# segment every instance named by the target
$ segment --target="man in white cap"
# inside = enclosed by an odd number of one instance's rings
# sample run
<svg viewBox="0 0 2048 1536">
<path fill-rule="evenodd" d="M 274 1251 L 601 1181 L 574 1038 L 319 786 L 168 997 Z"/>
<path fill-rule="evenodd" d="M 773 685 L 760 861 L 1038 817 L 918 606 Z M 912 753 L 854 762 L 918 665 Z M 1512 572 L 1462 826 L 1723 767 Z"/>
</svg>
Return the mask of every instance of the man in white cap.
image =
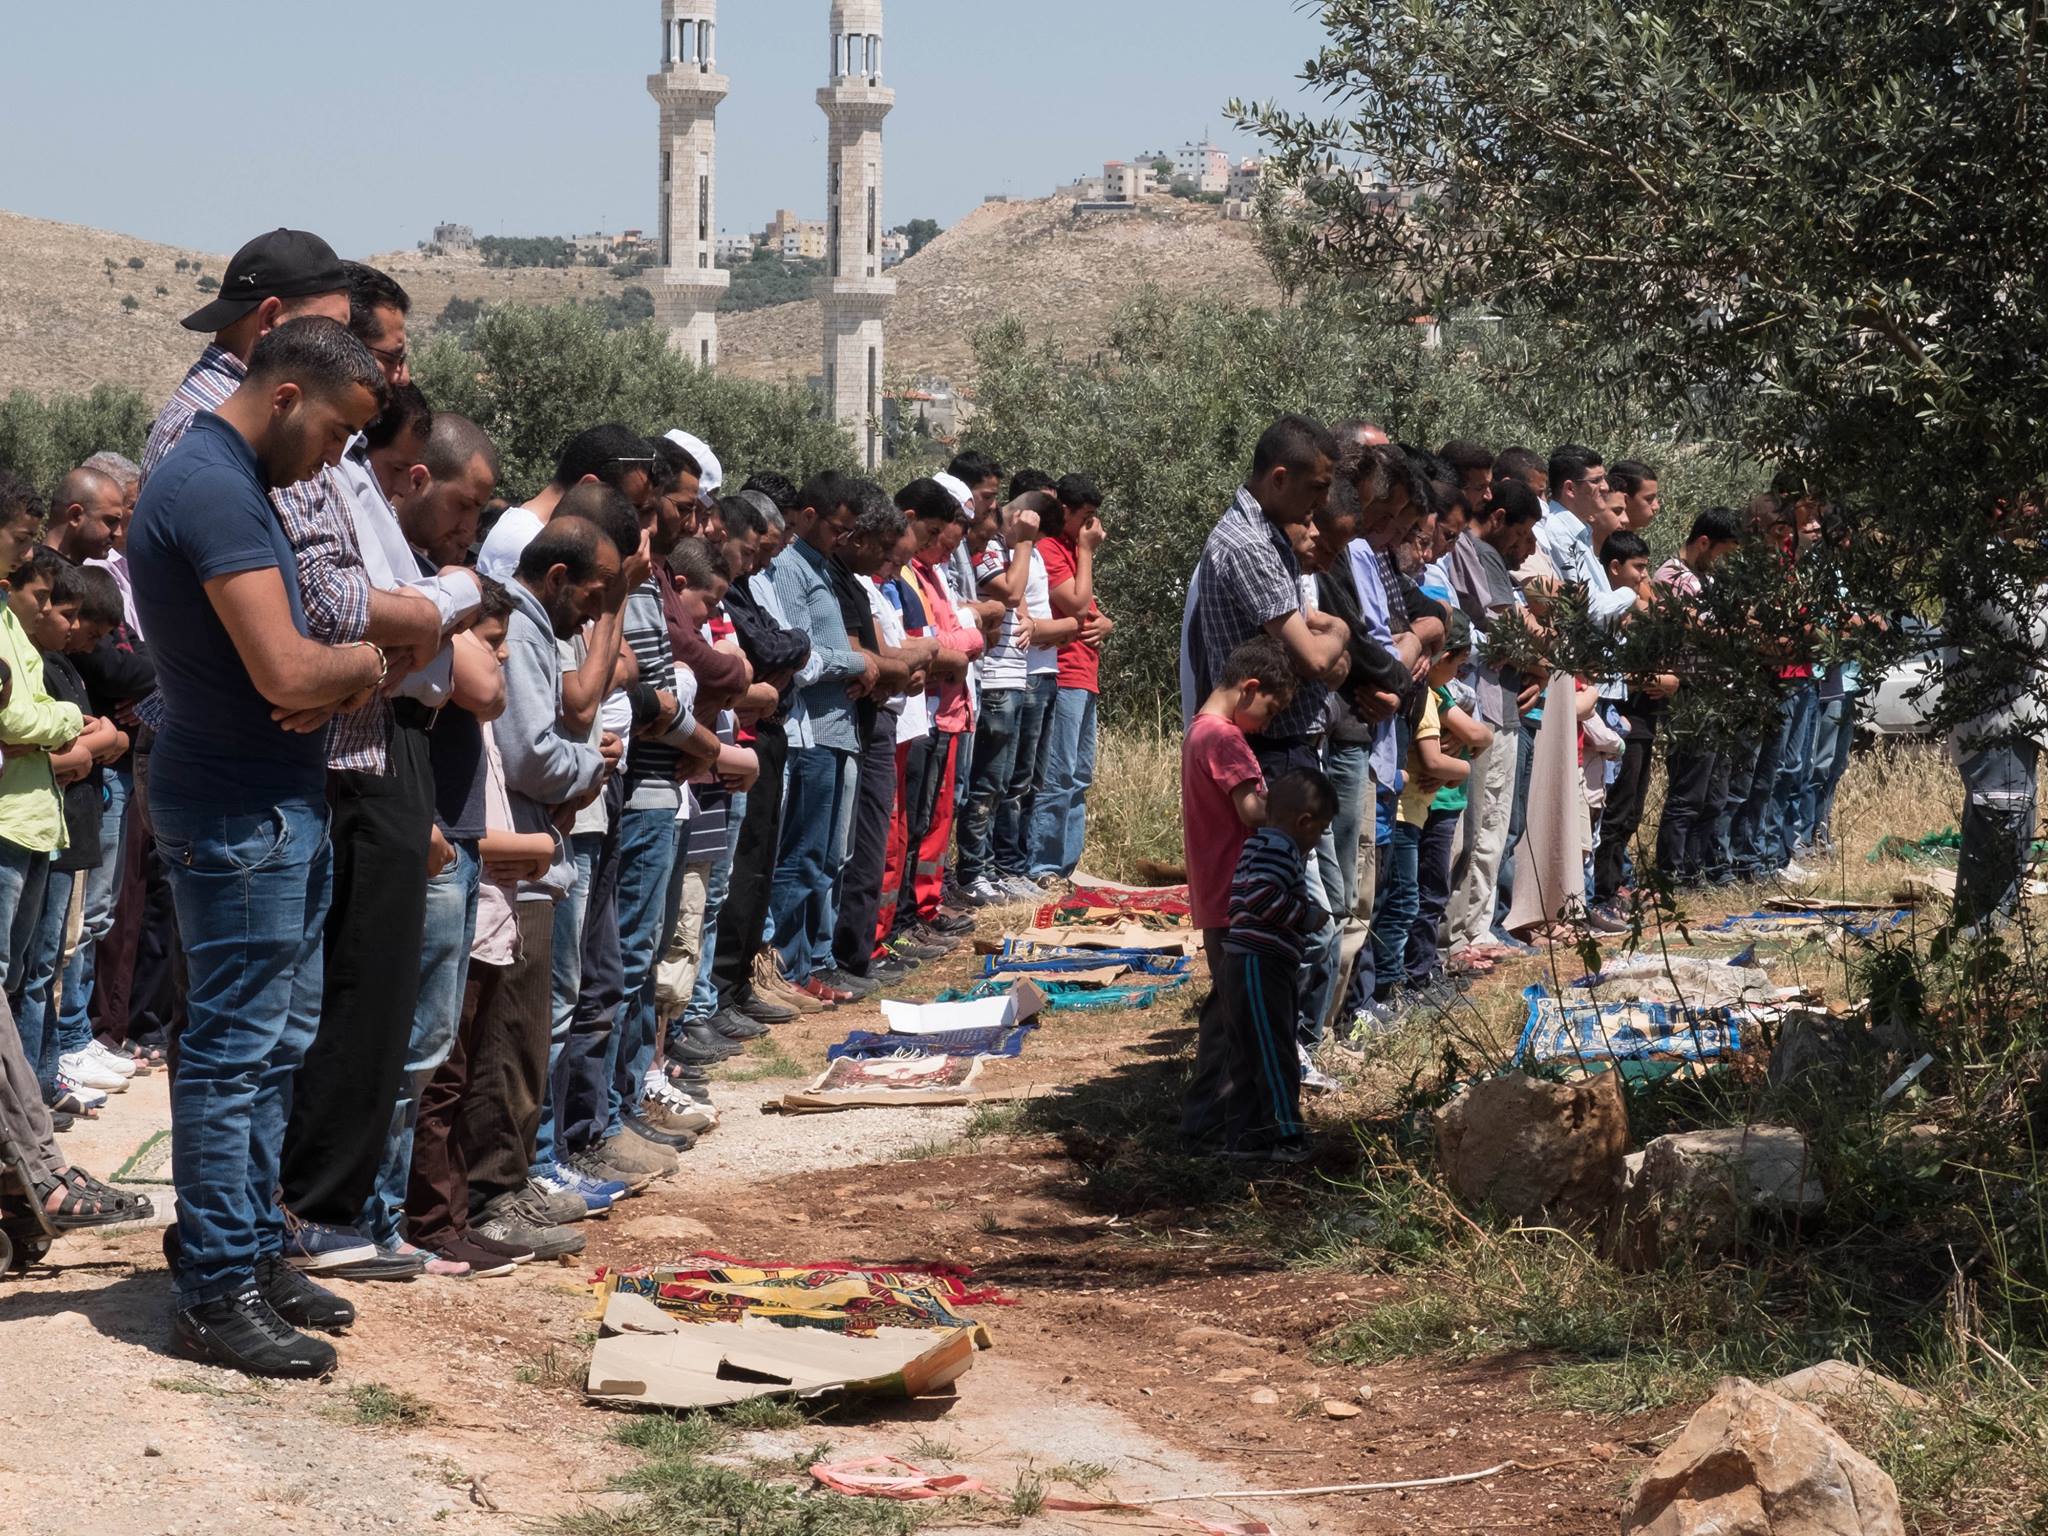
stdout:
<svg viewBox="0 0 2048 1536">
<path fill-rule="evenodd" d="M 698 488 L 700 502 L 706 506 L 714 505 L 723 482 L 722 466 L 708 444 L 701 439 L 681 429 L 675 429 L 664 434 L 666 440 L 679 446 L 695 460 L 700 469 Z"/>
</svg>

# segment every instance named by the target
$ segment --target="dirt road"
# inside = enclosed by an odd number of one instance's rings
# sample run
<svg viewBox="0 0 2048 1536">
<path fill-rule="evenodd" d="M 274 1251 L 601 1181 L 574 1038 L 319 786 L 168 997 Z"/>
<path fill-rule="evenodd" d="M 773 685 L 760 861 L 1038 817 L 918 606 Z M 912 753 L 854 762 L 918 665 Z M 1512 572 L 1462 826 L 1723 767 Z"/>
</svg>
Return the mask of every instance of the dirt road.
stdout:
<svg viewBox="0 0 2048 1536">
<path fill-rule="evenodd" d="M 0 1284 L 0 1528 L 88 1536 L 225 1536 L 272 1515 L 297 1532 L 508 1530 L 507 1516 L 541 1520 L 619 1499 L 606 1484 L 637 1459 L 610 1439 L 622 1416 L 581 1401 L 592 1267 L 652 1263 L 704 1248 L 755 1259 L 947 1259 L 974 1265 L 1017 1302 L 983 1314 L 995 1337 L 950 1402 L 840 1408 L 800 1430 L 744 1436 L 742 1454 L 771 1457 L 829 1440 L 836 1456 L 889 1452 L 982 1478 L 1001 1498 L 933 1521 L 934 1531 L 999 1522 L 1031 1532 L 1102 1531 L 1118 1524 L 1097 1515 L 1007 1516 L 1017 1484 L 1089 1481 L 1126 1497 L 1441 1477 L 1514 1461 L 1549 1469 L 1411 1493 L 1173 1505 L 1213 1521 L 1265 1519 L 1279 1532 L 1608 1532 L 1635 1463 L 1610 1426 L 1535 1401 L 1526 1361 L 1467 1368 L 1404 1365 L 1363 1371 L 1318 1359 L 1314 1344 L 1391 1283 L 1338 1270 L 1293 1268 L 1177 1229 L 1169 1211 L 1128 1218 L 1078 1171 L 1087 1144 L 1031 1128 L 1044 1117 L 1001 1110 L 862 1111 L 798 1119 L 759 1112 L 790 1079 L 731 1083 L 723 1122 L 671 1180 L 589 1226 L 581 1259 L 496 1280 L 349 1286 L 362 1321 L 341 1341 L 342 1372 L 324 1385 L 259 1386 L 172 1355 L 158 1231 L 132 1229 L 62 1241 L 46 1267 Z M 1069 1085 L 1132 1103 L 1190 1039 L 1178 998 L 1144 1012 L 1054 1016 L 1019 1061 L 991 1065 L 986 1088 L 1052 1090 Z M 162 1076 L 144 1080 L 65 1141 L 76 1160 L 105 1176 L 169 1123 Z M 777 1031 L 782 1053 L 806 1070 L 870 1009 Z M 425 1420 L 407 1423 L 377 1387 L 426 1404 Z M 1244 1199 L 1285 1196 L 1284 1186 L 1246 1180 Z M 1317 1111 L 1336 1140 L 1342 1104 Z M 1169 1530 L 1162 1513 L 1127 1528 Z M 167 1216 L 169 1190 L 147 1185 Z"/>
</svg>

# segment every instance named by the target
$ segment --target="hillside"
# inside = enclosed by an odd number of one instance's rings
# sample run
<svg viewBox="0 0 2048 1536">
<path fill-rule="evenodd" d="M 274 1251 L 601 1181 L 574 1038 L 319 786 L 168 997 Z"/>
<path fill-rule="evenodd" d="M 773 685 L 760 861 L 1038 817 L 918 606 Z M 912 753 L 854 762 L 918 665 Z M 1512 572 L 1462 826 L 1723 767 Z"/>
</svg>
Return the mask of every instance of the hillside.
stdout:
<svg viewBox="0 0 2048 1536">
<path fill-rule="evenodd" d="M 228 256 L 162 245 L 115 233 L 0 211 L 0 396 L 20 387 L 40 392 L 82 391 L 102 382 L 133 387 L 153 402 L 169 395 L 202 345 L 177 322 L 205 302 L 192 272 L 175 270 L 178 260 L 194 261 L 218 281 Z M 556 303 L 620 291 L 625 285 L 601 269 L 486 269 L 476 258 L 429 258 L 415 251 L 369 256 L 409 289 L 423 331 L 453 297 L 496 302 Z M 132 294 L 139 306 L 132 314 L 121 303 Z M 144 263 L 139 271 L 127 266 L 132 258 Z M 110 283 L 105 261 L 116 263 Z"/>
<path fill-rule="evenodd" d="M 1257 250 L 1251 225 L 1224 221 L 1210 206 L 1161 202 L 1136 215 L 1075 215 L 1068 200 L 986 203 L 894 271 L 900 287 L 889 321 L 888 373 L 899 380 L 936 375 L 971 383 L 973 331 L 1005 312 L 1017 314 L 1033 337 L 1053 340 L 1072 354 L 1104 344 L 1117 310 L 1141 287 L 1153 282 L 1190 295 L 1227 295 L 1248 304 L 1278 303 L 1281 296 Z M 730 317 L 721 322 L 721 367 L 746 377 L 799 379 L 819 372 L 823 337 L 817 304 L 797 302 Z"/>
<path fill-rule="evenodd" d="M 898 380 L 937 375 L 971 383 L 973 329 L 1006 311 L 1020 316 L 1030 333 L 1078 353 L 1103 344 L 1117 309 L 1141 286 L 1155 282 L 1188 294 L 1225 294 L 1247 303 L 1277 302 L 1279 295 L 1256 250 L 1250 226 L 1223 221 L 1211 207 L 1163 202 L 1135 215 L 1074 215 L 1063 199 L 984 205 L 895 271 L 900 291 L 890 319 L 889 374 Z M 168 395 L 196 354 L 199 342 L 176 322 L 204 301 L 192 272 L 175 270 L 181 258 L 219 279 L 227 256 L 160 245 L 115 233 L 0 211 L 0 396 L 19 387 L 41 392 L 82 391 L 102 382 L 133 387 L 152 401 Z M 626 285 L 601 269 L 488 269 L 475 259 L 400 252 L 369 256 L 406 286 L 415 300 L 415 330 L 424 334 L 451 298 L 547 304 L 617 293 Z M 722 323 L 722 366 L 745 377 L 801 380 L 820 370 L 821 323 L 816 302 L 804 301 L 726 317 Z"/>
</svg>

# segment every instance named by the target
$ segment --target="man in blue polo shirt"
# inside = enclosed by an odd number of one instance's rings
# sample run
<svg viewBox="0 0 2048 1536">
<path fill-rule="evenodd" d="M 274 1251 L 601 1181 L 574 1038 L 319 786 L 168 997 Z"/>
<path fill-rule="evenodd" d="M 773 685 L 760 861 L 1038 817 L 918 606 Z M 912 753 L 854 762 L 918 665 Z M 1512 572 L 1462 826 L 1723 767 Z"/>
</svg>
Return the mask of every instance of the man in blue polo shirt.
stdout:
<svg viewBox="0 0 2048 1536">
<path fill-rule="evenodd" d="M 338 1328 L 353 1320 L 353 1309 L 283 1263 L 283 1217 L 275 1199 L 291 1080 L 314 1033 L 322 985 L 321 938 L 330 890 L 324 725 L 334 714 L 367 700 L 386 680 L 385 654 L 369 642 L 327 647 L 307 637 L 294 552 L 268 495 L 329 467 L 382 406 L 386 384 L 375 357 L 336 320 L 308 317 L 277 326 L 254 349 L 246 379 L 215 413 L 201 412 L 139 499 L 129 544 L 138 616 L 162 644 L 153 648 L 167 717 L 156 742 L 149 789 L 157 847 L 167 868 L 189 972 L 188 1016 L 171 1093 L 178 1227 L 165 1241 L 174 1276 L 177 1342 L 184 1350 L 257 1376 L 320 1377 L 337 1364 L 332 1346 L 297 1332 L 297 1326 Z"/>
</svg>

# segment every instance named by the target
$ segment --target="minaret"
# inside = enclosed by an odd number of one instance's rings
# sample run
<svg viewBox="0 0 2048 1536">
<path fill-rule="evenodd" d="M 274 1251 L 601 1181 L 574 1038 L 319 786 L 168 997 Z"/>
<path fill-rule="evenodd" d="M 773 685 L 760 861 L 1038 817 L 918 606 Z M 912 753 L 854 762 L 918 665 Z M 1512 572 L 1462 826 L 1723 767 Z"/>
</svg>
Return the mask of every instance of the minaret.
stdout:
<svg viewBox="0 0 2048 1536">
<path fill-rule="evenodd" d="M 705 369 L 718 361 L 717 307 L 730 275 L 717 266 L 715 111 L 728 92 L 728 80 L 716 72 L 714 42 L 717 0 L 662 0 L 662 72 L 648 77 L 648 89 L 660 108 L 660 174 L 659 229 L 661 280 L 656 297 L 656 321 L 668 332 L 671 346 Z"/>
<path fill-rule="evenodd" d="M 882 123 L 894 104 L 894 93 L 882 85 L 882 0 L 832 0 L 830 84 L 816 98 L 829 119 L 827 275 L 818 283 L 824 326 L 824 381 L 835 419 L 852 430 L 861 461 L 872 471 L 880 461 L 885 313 L 897 287 L 893 278 L 882 276 Z"/>
</svg>

